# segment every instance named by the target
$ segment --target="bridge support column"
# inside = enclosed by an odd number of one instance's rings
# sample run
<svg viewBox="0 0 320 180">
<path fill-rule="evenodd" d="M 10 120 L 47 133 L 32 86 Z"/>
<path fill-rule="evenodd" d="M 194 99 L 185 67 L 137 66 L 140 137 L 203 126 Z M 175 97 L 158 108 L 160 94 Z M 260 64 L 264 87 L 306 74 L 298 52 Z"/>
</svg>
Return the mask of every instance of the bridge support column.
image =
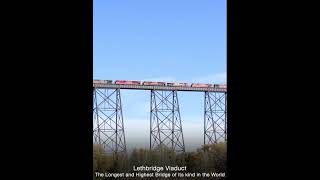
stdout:
<svg viewBox="0 0 320 180">
<path fill-rule="evenodd" d="M 226 93 L 220 92 L 205 92 L 205 101 L 204 108 L 205 106 L 204 115 L 204 144 L 210 144 L 217 143 L 221 141 L 227 141 L 227 115 L 226 117 L 227 112 Z"/>
<path fill-rule="evenodd" d="M 120 89 L 93 88 L 93 93 L 94 98 L 93 107 L 93 143 L 102 145 L 106 153 L 121 153 L 126 152 L 126 146 L 124 128 L 122 110 L 120 93 Z"/>
<path fill-rule="evenodd" d="M 185 152 L 185 148 L 182 127 L 179 107 L 178 100 L 177 91 L 165 91 L 151 90 L 150 119 L 150 150 L 158 150 L 162 147 L 168 148 L 176 152 Z"/>
</svg>

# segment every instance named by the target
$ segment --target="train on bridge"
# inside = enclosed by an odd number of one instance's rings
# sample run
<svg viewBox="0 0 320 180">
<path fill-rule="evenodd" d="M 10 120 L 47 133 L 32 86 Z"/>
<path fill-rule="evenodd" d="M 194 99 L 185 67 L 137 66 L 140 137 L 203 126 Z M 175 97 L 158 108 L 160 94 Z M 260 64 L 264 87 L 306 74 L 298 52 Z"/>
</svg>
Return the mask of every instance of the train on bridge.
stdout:
<svg viewBox="0 0 320 180">
<path fill-rule="evenodd" d="M 193 83 L 189 85 L 188 83 L 179 83 L 175 82 L 171 83 L 163 82 L 143 81 L 144 82 L 139 81 L 129 80 L 117 80 L 113 82 L 112 80 L 93 80 L 93 83 L 98 84 L 109 84 L 128 85 L 136 85 L 155 86 L 164 86 L 183 87 L 196 87 L 207 88 L 211 87 L 218 88 L 227 88 L 227 85 L 225 84 L 207 84 L 197 83 Z"/>
</svg>

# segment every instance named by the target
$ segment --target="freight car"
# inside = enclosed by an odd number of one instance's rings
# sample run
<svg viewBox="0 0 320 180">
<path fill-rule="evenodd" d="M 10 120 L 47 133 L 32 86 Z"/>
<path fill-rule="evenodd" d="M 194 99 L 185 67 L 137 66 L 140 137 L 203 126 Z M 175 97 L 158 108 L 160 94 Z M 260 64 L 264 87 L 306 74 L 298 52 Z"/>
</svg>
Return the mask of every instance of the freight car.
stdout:
<svg viewBox="0 0 320 180">
<path fill-rule="evenodd" d="M 130 85 L 139 85 L 142 83 L 140 81 L 136 81 L 126 80 L 117 80 L 116 79 L 115 84 Z"/>
<path fill-rule="evenodd" d="M 164 86 L 167 84 L 164 82 L 155 82 L 149 81 L 145 81 L 141 84 L 146 85 L 154 86 L 152 85 L 160 86 Z"/>
<path fill-rule="evenodd" d="M 100 84 L 112 84 L 112 80 L 93 80 L 93 83 Z"/>
<path fill-rule="evenodd" d="M 203 88 L 212 87 L 212 85 L 210 84 L 205 84 L 197 83 L 193 83 L 192 82 L 191 87 L 199 87 Z"/>
<path fill-rule="evenodd" d="M 214 87 L 217 88 L 227 88 L 227 85 L 225 84 L 215 84 Z"/>
<path fill-rule="evenodd" d="M 186 87 L 189 85 L 186 83 L 167 83 L 167 86 L 177 86 Z"/>
</svg>

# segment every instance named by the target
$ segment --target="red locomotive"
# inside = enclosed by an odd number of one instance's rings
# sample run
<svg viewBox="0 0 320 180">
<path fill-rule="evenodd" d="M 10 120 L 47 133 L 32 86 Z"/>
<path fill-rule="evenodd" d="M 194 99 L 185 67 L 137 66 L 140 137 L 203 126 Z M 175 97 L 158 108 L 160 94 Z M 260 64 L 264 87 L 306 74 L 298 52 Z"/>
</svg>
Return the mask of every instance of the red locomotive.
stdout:
<svg viewBox="0 0 320 180">
<path fill-rule="evenodd" d="M 197 83 L 193 83 L 192 82 L 191 87 L 199 87 L 203 88 L 212 87 L 212 85 L 210 84 L 205 84 Z"/>
<path fill-rule="evenodd" d="M 164 82 L 155 82 L 149 81 L 145 81 L 141 84 L 146 85 L 154 86 L 152 85 L 159 86 L 164 86 L 167 84 Z"/>
<path fill-rule="evenodd" d="M 126 80 L 117 80 L 116 79 L 115 84 L 130 85 L 139 85 L 142 83 L 140 81 L 136 81 Z"/>
<path fill-rule="evenodd" d="M 177 86 L 186 87 L 189 85 L 186 83 L 167 83 L 167 86 Z"/>
</svg>

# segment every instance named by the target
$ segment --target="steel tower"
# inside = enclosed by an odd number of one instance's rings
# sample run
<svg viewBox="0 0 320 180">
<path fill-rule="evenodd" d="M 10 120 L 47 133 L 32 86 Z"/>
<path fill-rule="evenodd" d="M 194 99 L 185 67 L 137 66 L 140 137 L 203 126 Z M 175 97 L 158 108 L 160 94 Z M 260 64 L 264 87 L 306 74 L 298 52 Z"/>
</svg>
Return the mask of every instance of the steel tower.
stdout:
<svg viewBox="0 0 320 180">
<path fill-rule="evenodd" d="M 93 142 L 96 144 L 100 144 L 105 149 L 106 153 L 119 153 L 126 152 L 126 146 L 124 128 L 122 110 L 120 93 L 120 89 L 93 88 L 93 92 L 94 98 L 93 103 Z"/>
<path fill-rule="evenodd" d="M 178 100 L 177 91 L 171 91 L 151 90 L 150 123 L 150 150 L 156 150 L 162 147 L 166 147 L 176 152 L 185 152 L 185 148 L 182 127 L 180 114 Z"/>
<path fill-rule="evenodd" d="M 204 108 L 205 106 L 204 115 L 204 144 L 210 144 L 217 143 L 223 141 L 227 141 L 227 109 L 226 92 L 205 92 L 205 101 Z"/>
</svg>

